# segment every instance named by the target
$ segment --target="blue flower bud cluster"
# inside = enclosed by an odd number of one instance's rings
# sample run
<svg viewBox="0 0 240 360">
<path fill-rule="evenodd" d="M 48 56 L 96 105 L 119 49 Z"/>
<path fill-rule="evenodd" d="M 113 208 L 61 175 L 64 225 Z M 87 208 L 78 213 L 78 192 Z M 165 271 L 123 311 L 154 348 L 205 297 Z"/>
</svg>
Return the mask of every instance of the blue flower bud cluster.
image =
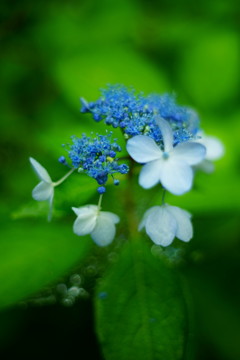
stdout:
<svg viewBox="0 0 240 360">
<path fill-rule="evenodd" d="M 160 116 L 169 122 L 173 130 L 174 140 L 175 145 L 181 142 L 187 141 L 193 138 L 199 129 L 199 121 L 196 114 L 187 107 L 177 105 L 174 97 L 167 94 L 161 95 L 151 94 L 145 97 L 142 93 L 138 94 L 131 88 L 129 89 L 121 85 L 111 85 L 101 91 L 102 96 L 97 101 L 88 103 L 85 99 L 81 99 L 82 107 L 81 112 L 86 113 L 91 113 L 94 120 L 98 122 L 104 120 L 107 125 L 111 125 L 115 128 L 120 127 L 127 139 L 136 135 L 146 135 L 152 137 L 160 146 L 162 143 L 162 137 L 160 129 L 156 122 L 156 117 Z"/>
<path fill-rule="evenodd" d="M 106 183 L 110 174 L 114 179 L 114 174 L 118 173 L 125 174 L 129 172 L 129 167 L 125 164 L 118 164 L 119 160 L 117 157 L 117 152 L 121 152 L 121 147 L 117 143 L 115 138 L 112 142 L 112 134 L 111 132 L 104 135 L 97 135 L 93 139 L 83 134 L 81 138 L 78 138 L 74 136 L 72 138 L 73 143 L 70 147 L 69 151 L 69 156 L 72 162 L 73 167 L 77 168 L 79 172 L 85 172 L 89 176 L 95 179 L 99 185 L 101 185 L 98 189 L 98 193 L 104 193 L 106 189 L 102 186 Z M 116 179 L 114 183 L 119 183 Z"/>
</svg>

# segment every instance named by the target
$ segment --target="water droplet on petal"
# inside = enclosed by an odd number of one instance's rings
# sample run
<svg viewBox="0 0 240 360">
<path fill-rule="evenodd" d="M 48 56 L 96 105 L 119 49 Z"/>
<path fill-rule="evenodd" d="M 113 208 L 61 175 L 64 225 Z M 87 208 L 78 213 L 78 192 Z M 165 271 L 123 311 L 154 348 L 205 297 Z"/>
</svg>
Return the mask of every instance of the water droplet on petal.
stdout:
<svg viewBox="0 0 240 360">
<path fill-rule="evenodd" d="M 68 296 L 72 296 L 75 297 L 79 296 L 80 290 L 77 286 L 73 286 L 69 288 L 68 291 Z"/>
<path fill-rule="evenodd" d="M 73 274 L 70 278 L 70 283 L 74 285 L 80 285 L 82 281 L 82 280 L 79 274 Z"/>
<path fill-rule="evenodd" d="M 74 298 L 70 297 L 67 297 L 62 300 L 62 304 L 67 307 L 69 307 L 73 305 L 74 303 Z"/>
</svg>

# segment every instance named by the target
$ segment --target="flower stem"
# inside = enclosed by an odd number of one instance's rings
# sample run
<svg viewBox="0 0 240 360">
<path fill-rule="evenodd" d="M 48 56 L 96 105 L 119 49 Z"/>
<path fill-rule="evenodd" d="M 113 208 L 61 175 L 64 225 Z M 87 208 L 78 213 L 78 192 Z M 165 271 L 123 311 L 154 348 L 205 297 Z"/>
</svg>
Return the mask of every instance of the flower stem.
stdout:
<svg viewBox="0 0 240 360">
<path fill-rule="evenodd" d="M 129 156 L 121 156 L 123 157 L 119 157 L 118 160 L 131 160 L 131 157 Z"/>
<path fill-rule="evenodd" d="M 162 197 L 162 205 L 166 204 L 165 203 L 165 200 L 166 190 L 167 189 L 163 188 Z"/>
<path fill-rule="evenodd" d="M 128 184 L 126 189 L 124 198 L 125 202 L 125 207 L 127 216 L 128 226 L 129 235 L 132 240 L 138 237 L 137 226 L 138 222 L 136 216 L 136 211 L 134 197 L 134 190 L 135 186 L 134 179 L 134 175 L 133 171 L 134 167 L 134 162 L 131 158 L 130 160 L 131 162 L 130 166 L 130 170 L 128 174 Z"/>
<path fill-rule="evenodd" d="M 73 168 L 59 180 L 57 182 L 53 182 L 53 186 L 55 187 L 59 185 L 67 179 L 67 178 L 77 169 Z"/>
<path fill-rule="evenodd" d="M 99 198 L 98 205 L 98 211 L 102 210 L 101 209 L 102 197 L 103 199 L 103 194 L 101 194 Z"/>
</svg>

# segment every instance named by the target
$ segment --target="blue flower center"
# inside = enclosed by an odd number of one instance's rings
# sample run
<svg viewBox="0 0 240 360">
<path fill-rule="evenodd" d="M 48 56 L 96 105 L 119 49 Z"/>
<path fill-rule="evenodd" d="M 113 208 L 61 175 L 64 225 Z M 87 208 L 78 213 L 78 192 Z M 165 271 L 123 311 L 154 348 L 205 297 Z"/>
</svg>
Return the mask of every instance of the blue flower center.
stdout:
<svg viewBox="0 0 240 360">
<path fill-rule="evenodd" d="M 169 153 L 167 152 L 163 152 L 163 155 L 162 156 L 164 160 L 167 160 L 169 157 Z"/>
</svg>

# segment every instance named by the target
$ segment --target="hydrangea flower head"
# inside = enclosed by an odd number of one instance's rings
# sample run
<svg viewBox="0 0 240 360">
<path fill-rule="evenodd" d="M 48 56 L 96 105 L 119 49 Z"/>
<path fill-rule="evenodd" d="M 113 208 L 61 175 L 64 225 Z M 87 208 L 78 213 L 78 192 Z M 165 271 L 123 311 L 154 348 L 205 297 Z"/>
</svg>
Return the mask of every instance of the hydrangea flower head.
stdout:
<svg viewBox="0 0 240 360">
<path fill-rule="evenodd" d="M 192 186 L 193 172 L 191 165 L 194 165 L 200 162 L 204 159 L 206 150 L 204 146 L 200 144 L 192 142 L 186 142 L 173 146 L 173 132 L 170 126 L 166 120 L 160 118 L 157 120 L 163 139 L 163 143 L 164 145 L 162 149 L 160 147 L 153 139 L 147 136 L 139 135 L 128 140 L 127 145 L 127 151 L 134 160 L 140 163 L 145 163 L 140 173 L 139 179 L 139 183 L 142 187 L 147 189 L 152 187 L 161 182 L 164 188 L 176 195 L 180 195 L 190 190 Z"/>
<path fill-rule="evenodd" d="M 162 137 L 155 119 L 157 115 L 168 121 L 173 131 L 174 144 L 189 140 L 194 137 L 198 129 L 199 121 L 197 116 L 192 116 L 192 112 L 186 107 L 177 105 L 174 97 L 167 94 L 163 95 L 159 95 L 151 94 L 145 97 L 142 93 L 138 94 L 131 88 L 129 89 L 121 85 L 115 85 L 103 90 L 101 98 L 94 102 L 88 103 L 82 98 L 82 113 L 90 112 L 96 122 L 104 119 L 105 123 L 115 128 L 120 127 L 127 138 L 139 135 L 147 135 L 155 140 L 158 144 L 162 144 Z"/>
<path fill-rule="evenodd" d="M 119 217 L 113 213 L 109 212 L 101 211 L 97 205 L 89 205 L 77 208 L 73 207 L 72 209 L 77 216 L 77 218 L 74 223 L 73 230 L 76 235 L 82 236 L 90 234 L 93 240 L 97 245 L 102 246 L 106 246 L 110 244 L 113 240 L 115 236 L 116 230 L 115 224 L 120 221 Z"/>
<path fill-rule="evenodd" d="M 97 183 L 96 189 L 99 195 L 98 205 L 88 205 L 72 208 L 77 217 L 74 222 L 73 229 L 74 233 L 80 236 L 89 234 L 97 245 L 106 246 L 112 242 L 116 233 L 116 225 L 119 221 L 119 217 L 113 213 L 101 210 L 102 199 L 105 198 L 106 186 L 109 176 L 113 181 L 114 186 L 119 186 L 119 179 L 115 178 L 116 174 L 127 174 L 129 170 L 128 161 L 132 168 L 128 178 L 130 187 L 133 183 L 129 179 L 135 176 L 134 162 L 130 157 L 142 166 L 139 177 L 139 184 L 146 190 L 160 183 L 163 187 L 163 198 L 164 198 L 166 190 L 176 195 L 182 195 L 192 188 L 194 168 L 199 167 L 209 172 L 213 165 L 211 161 L 221 157 L 224 151 L 223 146 L 219 140 L 200 133 L 198 115 L 194 110 L 177 104 L 174 96 L 166 94 L 160 95 L 155 94 L 145 95 L 134 90 L 120 85 L 112 85 L 101 91 L 101 97 L 92 103 L 81 98 L 82 112 L 91 114 L 95 122 L 103 121 L 106 125 L 121 129 L 121 133 L 126 141 L 126 148 L 129 156 L 120 157 L 121 148 L 117 140 L 112 138 L 112 132 L 107 132 L 103 135 L 88 136 L 84 134 L 80 137 L 73 136 L 71 144 L 67 145 L 67 150 L 71 163 L 62 155 L 57 161 L 71 169 L 60 180 L 53 182 L 46 169 L 34 159 L 29 159 L 41 182 L 33 190 L 32 194 L 34 199 L 40 201 L 45 200 L 49 201 L 50 207 L 49 219 L 51 214 L 54 192 L 54 188 L 59 185 L 75 171 L 79 173 L 84 173 L 93 178 Z M 154 206 L 146 212 L 140 225 L 139 230 L 145 227 L 147 233 L 155 244 L 166 246 L 172 243 L 175 237 L 186 242 L 191 239 L 193 233 L 190 214 L 184 210 L 164 203 L 162 206 Z M 133 211 L 128 202 L 124 202 L 124 214 Z M 127 192 L 127 196 L 131 197 L 131 191 Z M 128 163 L 121 163 L 125 158 Z M 113 200 L 107 196 L 106 200 Z M 81 186 L 81 178 L 78 185 Z"/>
<path fill-rule="evenodd" d="M 73 143 L 70 147 L 69 154 L 73 166 L 96 180 L 99 185 L 103 185 L 107 182 L 109 174 L 112 176 L 117 173 L 126 174 L 129 170 L 127 164 L 119 164 L 117 156 L 117 152 L 121 152 L 121 147 L 117 144 L 116 140 L 112 141 L 112 133 L 108 133 L 107 135 L 98 135 L 94 138 L 90 138 L 83 134 L 82 138 L 72 137 Z"/>
<path fill-rule="evenodd" d="M 152 207 L 146 211 L 141 222 L 139 226 L 139 231 L 145 227 L 146 231 L 148 235 L 155 244 L 163 246 L 167 246 L 171 244 L 175 237 L 185 242 L 187 242 L 192 238 L 193 234 L 193 230 L 191 222 L 191 214 L 181 208 L 165 204 L 161 206 L 156 206 Z"/>
</svg>

